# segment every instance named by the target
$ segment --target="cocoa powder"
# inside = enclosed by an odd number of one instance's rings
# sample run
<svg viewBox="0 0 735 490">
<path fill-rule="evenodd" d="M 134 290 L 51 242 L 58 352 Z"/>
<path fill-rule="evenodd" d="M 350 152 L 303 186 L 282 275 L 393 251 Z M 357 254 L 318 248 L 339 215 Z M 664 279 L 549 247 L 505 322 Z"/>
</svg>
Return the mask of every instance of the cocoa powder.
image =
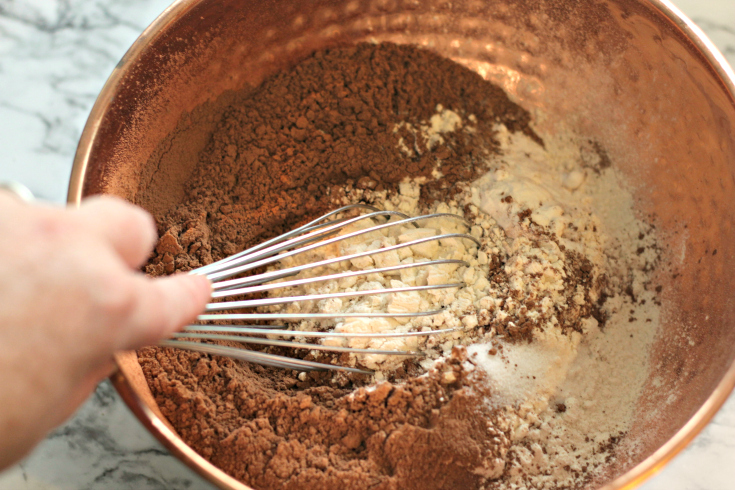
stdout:
<svg viewBox="0 0 735 490">
<path fill-rule="evenodd" d="M 319 52 L 289 70 L 273 76 L 258 87 L 230 99 L 237 102 L 227 107 L 187 182 L 183 200 L 169 213 L 157 216 L 162 239 L 146 272 L 156 275 L 196 267 L 229 255 L 332 207 L 332 190 L 350 182 L 376 189 L 391 188 L 406 177 L 429 176 L 438 164 L 444 177 L 425 186 L 424 193 L 448 194 L 456 182 L 472 180 L 483 168 L 480 162 L 487 152 L 495 151 L 492 136 L 495 123 L 505 124 L 509 129 L 535 136 L 528 126 L 529 114 L 508 99 L 501 89 L 485 81 L 476 73 L 431 52 L 409 46 L 361 44 L 353 47 Z M 417 123 L 430 119 L 438 104 L 466 116 L 476 116 L 474 131 L 448 133 L 442 143 L 409 159 L 397 148 L 401 132 L 393 132 L 397 122 Z M 146 166 L 158 169 L 162 155 L 177 154 L 177 144 L 198 139 L 188 133 L 185 141 L 170 139 Z M 141 188 L 137 200 L 144 205 L 149 192 Z"/>
<path fill-rule="evenodd" d="M 429 176 L 438 167 L 443 176 L 422 186 L 423 199 L 449 198 L 457 182 L 471 180 L 486 169 L 480 162 L 497 149 L 492 130 L 497 122 L 537 138 L 528 126 L 529 114 L 508 99 L 503 91 L 466 68 L 425 50 L 409 46 L 363 44 L 321 52 L 241 93 L 230 95 L 186 118 L 149 161 L 136 200 L 155 212 L 161 238 L 145 271 L 155 276 L 204 265 L 321 214 L 355 188 L 371 190 L 392 189 L 405 177 Z M 176 349 L 146 348 L 139 352 L 140 364 L 162 412 L 187 443 L 218 467 L 255 488 L 383 489 L 480 488 L 503 471 L 502 455 L 509 444 L 483 400 L 486 395 L 458 366 L 466 360 L 461 350 L 425 377 L 410 377 L 411 370 L 402 371 L 403 381 L 365 388 L 366 378 L 312 374 L 304 381 L 291 372 Z M 417 126 L 435 113 L 438 104 L 461 115 L 473 128 L 445 134 L 442 143 L 408 157 L 398 149 L 399 138 L 417 137 L 394 129 L 401 121 Z M 200 149 L 196 162 L 189 154 L 175 173 L 182 186 L 170 188 L 156 184 L 171 155 L 184 156 L 186 147 Z M 425 142 L 416 140 L 415 148 L 426 148 Z"/>
<path fill-rule="evenodd" d="M 456 348 L 452 357 L 426 376 L 413 378 L 399 385 L 384 382 L 373 388 L 343 388 L 327 385 L 300 389 L 297 380 L 284 371 L 277 377 L 268 368 L 172 349 L 145 348 L 139 354 L 139 360 L 162 411 L 186 442 L 211 462 L 231 475 L 259 489 L 414 489 L 481 488 L 503 465 L 501 457 L 510 445 L 507 436 L 493 425 L 493 415 L 483 398 L 489 395 L 478 390 L 484 383 L 469 379 L 460 364 L 467 359 L 462 351 Z M 447 372 L 454 373 L 447 383 Z"/>
</svg>

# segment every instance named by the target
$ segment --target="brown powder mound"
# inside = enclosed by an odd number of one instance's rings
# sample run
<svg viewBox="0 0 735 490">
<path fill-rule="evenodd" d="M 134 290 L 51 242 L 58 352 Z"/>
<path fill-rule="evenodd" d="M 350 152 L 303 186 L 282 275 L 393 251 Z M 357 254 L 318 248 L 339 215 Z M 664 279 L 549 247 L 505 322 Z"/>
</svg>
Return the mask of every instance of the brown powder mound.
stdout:
<svg viewBox="0 0 735 490">
<path fill-rule="evenodd" d="M 482 170 L 480 162 L 489 151 L 495 151 L 492 126 L 501 122 L 513 131 L 522 131 L 535 136 L 528 126 L 529 114 L 508 100 L 504 92 L 468 69 L 432 53 L 409 46 L 361 44 L 353 47 L 318 52 L 288 71 L 273 76 L 251 91 L 231 99 L 239 101 L 227 108 L 187 182 L 185 200 L 165 216 L 159 216 L 159 231 L 162 237 L 147 271 L 156 275 L 196 267 L 239 251 L 248 243 L 254 243 L 332 208 L 333 188 L 351 183 L 372 189 L 391 188 L 406 177 L 429 176 L 438 163 L 444 178 L 426 186 L 426 191 L 447 195 L 456 182 L 471 180 Z M 398 139 L 406 134 L 394 131 L 397 122 L 424 123 L 435 113 L 437 104 L 465 116 L 475 115 L 473 130 L 445 133 L 444 142 L 409 158 L 398 149 Z M 164 155 L 181 153 L 176 147 L 187 143 L 172 136 L 147 166 L 157 170 Z M 151 179 L 144 179 L 137 201 L 147 203 L 145 183 Z M 197 141 L 202 139 L 186 133 L 186 140 Z M 424 142 L 416 141 L 416 147 L 425 148 Z"/>
<path fill-rule="evenodd" d="M 493 127 L 497 122 L 532 136 L 528 113 L 508 100 L 504 92 L 471 71 L 430 52 L 409 46 L 363 44 L 316 53 L 290 70 L 275 75 L 256 88 L 219 100 L 212 110 L 226 105 L 217 124 L 206 110 L 191 115 L 161 146 L 149 163 L 137 197 L 138 203 L 153 203 L 161 237 L 146 272 L 155 275 L 193 268 L 224 257 L 331 209 L 352 187 L 367 191 L 394 188 L 405 177 L 429 176 L 437 165 L 444 177 L 422 186 L 423 199 L 448 198 L 457 182 L 471 180 L 486 169 L 480 164 L 495 148 Z M 296 373 L 173 349 L 147 348 L 138 353 L 142 368 L 162 412 L 185 441 L 220 469 L 257 488 L 376 489 L 479 488 L 503 473 L 502 458 L 509 444 L 505 434 L 494 426 L 493 418 L 475 381 L 460 372 L 461 351 L 436 373 L 398 383 L 384 383 L 373 389 L 360 387 L 366 380 L 343 376 L 311 376 L 297 382 Z M 412 136 L 393 129 L 403 121 L 417 127 L 435 114 L 437 104 L 460 114 L 472 130 L 443 133 L 443 142 L 427 150 L 424 141 L 416 141 L 413 158 L 398 150 L 398 139 Z M 176 178 L 187 182 L 181 199 L 180 188 L 159 186 L 173 196 L 152 196 L 148 187 L 169 155 L 182 155 L 187 144 L 202 146 L 202 134 L 192 134 L 189 123 L 204 130 L 214 128 L 195 166 L 180 171 Z"/>
<path fill-rule="evenodd" d="M 190 352 L 167 349 L 145 348 L 138 355 L 157 402 L 165 415 L 189 444 L 213 463 L 231 475 L 258 488 L 305 489 L 415 489 L 480 488 L 492 477 L 499 477 L 503 466 L 500 458 L 510 446 L 505 434 L 493 426 L 493 416 L 484 402 L 485 393 L 474 391 L 484 384 L 470 378 L 459 365 L 467 360 L 463 350 L 455 349 L 451 358 L 427 376 L 412 379 L 401 385 L 382 383 L 373 388 L 345 389 L 323 386 L 300 390 L 286 380 L 265 375 L 264 368 Z"/>
</svg>

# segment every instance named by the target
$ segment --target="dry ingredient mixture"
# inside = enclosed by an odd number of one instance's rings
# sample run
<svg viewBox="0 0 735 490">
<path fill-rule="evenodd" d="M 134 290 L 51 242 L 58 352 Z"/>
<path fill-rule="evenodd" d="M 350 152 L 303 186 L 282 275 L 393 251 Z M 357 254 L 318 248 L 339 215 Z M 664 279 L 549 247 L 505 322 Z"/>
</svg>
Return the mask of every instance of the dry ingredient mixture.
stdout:
<svg viewBox="0 0 735 490">
<path fill-rule="evenodd" d="M 444 239 L 350 263 L 355 270 L 445 258 L 465 260 L 469 265 L 431 266 L 277 291 L 284 295 L 461 282 L 458 288 L 284 305 L 273 309 L 353 312 L 446 309 L 441 315 L 407 320 L 346 318 L 333 322 L 302 321 L 290 327 L 348 332 L 401 331 L 451 327 L 456 331 L 432 338 L 328 340 L 353 346 L 421 350 L 425 357 L 354 356 L 288 351 L 289 355 L 376 369 L 376 376 L 289 372 L 175 349 L 147 348 L 138 352 L 141 366 L 162 412 L 188 444 L 218 467 L 255 488 L 383 489 L 580 488 L 616 457 L 615 447 L 628 428 L 645 375 L 647 349 L 658 321 L 657 289 L 648 279 L 659 258 L 652 229 L 634 216 L 632 196 L 599 143 L 564 134 L 538 136 L 529 126 L 529 114 L 476 74 L 431 52 L 408 46 L 362 44 L 318 53 L 231 100 L 188 182 L 184 199 L 173 209 L 157 216 L 161 238 L 146 272 L 157 275 L 209 263 L 346 203 L 362 202 L 412 215 L 434 212 L 459 214 L 470 224 L 444 217 L 365 236 L 314 252 L 320 258 L 376 248 L 443 233 L 468 233 L 478 240 Z M 178 145 L 175 132 L 164 145 Z"/>
</svg>

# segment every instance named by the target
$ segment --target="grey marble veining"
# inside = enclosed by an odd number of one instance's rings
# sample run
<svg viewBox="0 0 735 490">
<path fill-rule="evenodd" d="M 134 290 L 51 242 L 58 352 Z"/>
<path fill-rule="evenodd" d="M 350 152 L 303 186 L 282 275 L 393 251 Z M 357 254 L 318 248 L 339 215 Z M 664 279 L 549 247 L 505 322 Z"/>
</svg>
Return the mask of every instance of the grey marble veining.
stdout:
<svg viewBox="0 0 735 490">
<path fill-rule="evenodd" d="M 4 490 L 85 490 L 110 489 L 151 490 L 180 489 L 203 490 L 213 488 L 202 481 L 174 458 L 152 438 L 132 415 L 108 382 L 104 382 L 97 389 L 93 396 L 69 422 L 48 436 L 30 457 L 0 477 L 0 487 Z"/>
<path fill-rule="evenodd" d="M 72 160 L 78 139 L 90 109 L 110 72 L 122 55 L 147 25 L 166 7 L 169 2 L 137 0 L 122 2 L 109 1 L 43 0 L 3 0 L 0 5 L 0 140 L 2 151 L 0 166 L 4 178 L 13 178 L 25 183 L 38 197 L 57 202 L 64 202 Z"/>
<path fill-rule="evenodd" d="M 139 34 L 168 4 L 168 0 L 0 0 L 0 178 L 11 178 L 26 183 L 37 196 L 56 203 L 64 202 L 72 159 L 82 129 L 96 96 L 113 67 Z M 174 458 L 153 439 L 126 408 L 108 382 L 104 382 L 71 420 L 55 431 L 25 460 L 0 475 L 0 490 L 86 490 L 121 489 L 149 490 L 170 489 L 212 490 L 210 486 Z M 725 406 L 695 441 L 657 476 L 642 486 L 643 490 L 723 490 L 735 488 L 735 396 L 731 396 Z M 731 0 L 677 0 L 676 4 L 705 31 L 731 63 L 735 66 L 735 2 Z"/>
</svg>

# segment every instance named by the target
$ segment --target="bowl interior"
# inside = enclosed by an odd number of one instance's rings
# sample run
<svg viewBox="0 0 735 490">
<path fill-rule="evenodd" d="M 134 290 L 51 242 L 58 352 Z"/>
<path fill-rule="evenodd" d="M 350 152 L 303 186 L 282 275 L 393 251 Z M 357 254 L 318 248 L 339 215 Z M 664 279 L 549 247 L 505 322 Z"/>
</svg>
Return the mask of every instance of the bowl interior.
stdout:
<svg viewBox="0 0 735 490">
<path fill-rule="evenodd" d="M 200 127 L 188 130 L 182 122 L 203 104 L 224 104 L 234 91 L 255 83 L 321 48 L 364 41 L 388 41 L 421 45 L 467 66 L 504 88 L 514 100 L 534 114 L 536 127 L 549 134 L 569 128 L 604 145 L 614 163 L 634 182 L 638 211 L 655 222 L 665 256 L 656 280 L 663 285 L 665 315 L 652 352 L 648 382 L 638 405 L 636 421 L 619 450 L 617 462 L 590 486 L 597 487 L 626 473 L 667 443 L 715 393 L 732 388 L 732 381 L 721 383 L 735 358 L 735 282 L 729 266 L 735 254 L 733 227 L 735 220 L 735 107 L 731 93 L 698 48 L 655 5 L 633 0 L 573 2 L 534 0 L 506 1 L 376 1 L 207 0 L 178 2 L 149 29 L 124 58 L 100 97 L 83 136 L 74 166 L 79 192 L 69 199 L 100 193 L 116 194 L 161 215 L 177 203 L 175 197 L 162 200 L 160 189 L 174 189 L 183 197 L 183 186 L 207 141 L 201 135 L 201 125 L 215 127 L 216 118 L 200 121 Z M 160 416 L 132 352 L 119 356 L 120 384 L 127 385 L 127 401 L 147 417 Z M 224 488 L 246 488 L 220 475 L 202 459 L 176 453 Z M 161 150 L 158 143 L 177 129 L 183 142 L 167 148 L 162 165 L 154 170 L 145 164 Z M 170 444 L 183 444 L 163 420 L 150 428 Z M 617 488 L 631 478 L 630 474 L 613 484 Z"/>
</svg>

